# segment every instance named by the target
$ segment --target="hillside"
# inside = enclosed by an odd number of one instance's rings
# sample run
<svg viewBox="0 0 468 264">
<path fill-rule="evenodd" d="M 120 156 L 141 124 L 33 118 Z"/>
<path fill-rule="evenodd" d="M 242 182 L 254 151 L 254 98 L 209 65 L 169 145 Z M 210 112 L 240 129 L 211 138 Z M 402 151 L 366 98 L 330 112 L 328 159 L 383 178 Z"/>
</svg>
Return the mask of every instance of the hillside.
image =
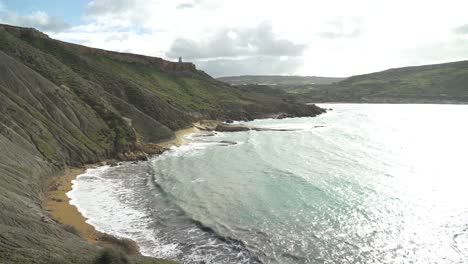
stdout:
<svg viewBox="0 0 468 264">
<path fill-rule="evenodd" d="M 250 90 L 231 86 L 213 79 L 190 63 L 174 63 L 158 58 L 100 50 L 54 40 L 37 30 L 4 25 L 0 25 L 0 148 L 0 263 L 91 263 L 98 253 L 99 248 L 66 231 L 60 224 L 53 221 L 43 206 L 43 195 L 52 176 L 62 173 L 68 166 L 79 166 L 109 158 L 114 158 L 123 153 L 142 153 L 147 143 L 155 143 L 172 138 L 175 130 L 189 127 L 192 122 L 202 119 L 246 119 L 257 118 L 279 113 L 285 113 L 291 116 L 313 116 L 323 112 L 320 108 L 298 103 L 284 93 L 267 88 Z"/>
<path fill-rule="evenodd" d="M 335 84 L 314 87 L 304 95 L 311 102 L 337 101 L 346 102 L 364 102 L 387 103 L 468 103 L 468 61 L 456 62 L 432 65 L 410 67 L 391 69 L 385 71 L 351 77 Z"/>
<path fill-rule="evenodd" d="M 271 85 L 270 86 L 287 92 L 302 102 L 340 102 L 369 103 L 468 103 L 468 61 L 456 62 L 432 65 L 418 66 L 390 69 L 385 71 L 349 77 L 346 79 L 331 83 L 317 82 L 313 84 L 306 84 L 299 76 L 297 80 L 291 76 L 286 83 Z M 242 80 L 246 81 L 247 79 L 227 79 L 227 81 L 233 83 L 240 84 Z"/>
<path fill-rule="evenodd" d="M 282 85 L 296 85 L 319 84 L 329 84 L 333 83 L 338 82 L 346 78 L 330 77 L 306 76 L 295 76 L 273 75 L 247 75 L 243 76 L 233 76 L 216 78 L 219 80 L 233 85 L 254 84 L 259 84 Z"/>
<path fill-rule="evenodd" d="M 277 89 L 286 91 L 292 93 L 300 93 L 304 92 L 304 88 L 313 85 L 332 84 L 343 80 L 346 78 L 330 77 L 306 76 L 295 76 L 273 75 L 246 75 L 244 76 L 238 76 L 222 77 L 217 79 L 219 80 L 232 85 L 266 85 Z"/>
</svg>

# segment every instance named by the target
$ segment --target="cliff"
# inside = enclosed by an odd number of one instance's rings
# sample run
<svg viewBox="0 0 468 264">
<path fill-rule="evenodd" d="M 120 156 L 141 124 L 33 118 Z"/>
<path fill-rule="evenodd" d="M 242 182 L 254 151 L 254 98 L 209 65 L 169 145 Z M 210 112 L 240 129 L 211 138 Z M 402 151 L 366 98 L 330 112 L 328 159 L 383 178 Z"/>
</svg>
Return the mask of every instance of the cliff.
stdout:
<svg viewBox="0 0 468 264">
<path fill-rule="evenodd" d="M 213 79 L 190 63 L 175 63 L 158 58 L 100 50 L 54 40 L 37 30 L 4 25 L 0 25 L 0 228 L 0 263 L 91 263 L 99 252 L 99 248 L 66 231 L 60 224 L 53 221 L 43 207 L 43 195 L 49 180 L 69 166 L 77 166 L 119 156 L 123 152 L 142 151 L 142 144 L 159 142 L 174 137 L 174 130 L 182 129 L 201 119 L 247 119 L 267 116 L 276 113 L 284 113 L 291 116 L 312 116 L 322 113 L 322 109 L 297 103 L 285 93 L 264 89 L 257 90 L 233 87 Z"/>
</svg>

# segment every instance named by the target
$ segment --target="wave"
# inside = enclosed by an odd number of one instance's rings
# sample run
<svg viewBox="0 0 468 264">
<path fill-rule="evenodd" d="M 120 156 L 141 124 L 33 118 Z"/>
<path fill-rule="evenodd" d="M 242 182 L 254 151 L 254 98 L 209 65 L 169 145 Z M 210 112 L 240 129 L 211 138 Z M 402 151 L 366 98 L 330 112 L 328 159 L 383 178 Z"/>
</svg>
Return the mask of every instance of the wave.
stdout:
<svg viewBox="0 0 468 264">
<path fill-rule="evenodd" d="M 448 119 L 446 112 L 424 105 L 421 111 L 411 112 L 409 107 L 345 105 L 328 114 L 312 119 L 257 120 L 250 124 L 257 126 L 301 129 L 296 131 L 280 132 L 251 131 L 235 133 L 218 133 L 204 137 L 192 136 L 195 142 L 176 148 L 151 161 L 112 168 L 77 178 L 77 207 L 83 207 L 92 222 L 107 232 L 132 238 L 140 244 L 144 254 L 177 260 L 183 263 L 320 263 L 349 262 L 370 263 L 417 262 L 423 260 L 429 263 L 460 263 L 466 256 L 468 241 L 466 219 L 467 208 L 463 198 L 465 184 L 463 152 L 468 146 L 463 138 L 468 128 L 458 125 L 464 114 L 458 114 L 451 122 L 439 128 L 433 124 Z M 434 140 L 452 127 L 457 127 L 451 135 L 438 141 Z M 223 146 L 222 141 L 236 141 L 236 145 Z M 428 115 L 432 120 L 420 119 Z M 317 123 L 326 127 L 316 128 Z M 404 115 L 412 118 L 399 119 Z M 430 141 L 420 136 L 427 135 Z"/>
<path fill-rule="evenodd" d="M 88 220 L 99 231 L 134 240 L 138 243 L 143 254 L 155 257 L 172 259 L 187 263 L 264 263 L 255 254 L 251 252 L 243 241 L 219 233 L 215 229 L 192 217 L 175 202 L 176 198 L 171 196 L 157 181 L 153 165 L 154 160 L 146 162 L 141 162 L 137 164 L 125 163 L 120 166 L 114 167 L 105 166 L 94 169 L 89 169 L 74 181 L 73 190 L 68 194 L 72 202 Z M 190 152 L 200 151 L 214 143 L 195 143 L 172 149 L 170 155 L 186 155 Z M 164 160 L 164 155 L 159 158 Z"/>
<path fill-rule="evenodd" d="M 158 172 L 153 171 L 151 178 L 152 189 L 157 197 L 164 200 L 166 204 L 164 210 L 168 210 L 167 215 L 172 215 L 175 217 L 168 217 L 167 221 L 178 222 L 176 227 L 179 231 L 186 230 L 186 235 L 180 235 L 186 239 L 182 250 L 183 254 L 179 256 L 179 260 L 183 260 L 186 263 L 196 263 L 200 261 L 207 263 L 263 263 L 261 259 L 248 248 L 244 241 L 220 233 L 213 227 L 208 226 L 201 220 L 195 218 L 181 207 L 177 203 L 178 198 L 173 196 L 171 193 L 166 191 L 158 182 Z M 196 155 L 195 152 L 202 150 L 211 145 L 218 145 L 217 142 L 202 143 L 198 142 L 183 146 L 179 148 L 175 148 L 158 159 L 164 159 L 168 156 L 192 155 Z M 174 229 L 174 226 L 169 227 Z M 181 238 L 177 235 L 175 236 Z"/>
</svg>

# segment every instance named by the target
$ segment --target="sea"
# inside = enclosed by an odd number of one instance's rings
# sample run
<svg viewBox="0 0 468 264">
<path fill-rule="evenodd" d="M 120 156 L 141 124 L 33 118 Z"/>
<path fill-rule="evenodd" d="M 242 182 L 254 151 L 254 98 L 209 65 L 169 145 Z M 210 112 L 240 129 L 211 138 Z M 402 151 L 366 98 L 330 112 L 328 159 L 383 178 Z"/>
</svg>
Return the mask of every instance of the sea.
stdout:
<svg viewBox="0 0 468 264">
<path fill-rule="evenodd" d="M 468 105 L 322 104 L 329 112 L 313 118 L 264 119 L 241 123 L 256 127 L 282 129 L 288 131 L 258 131 L 186 134 L 187 144 L 176 147 L 146 162 L 124 163 L 115 167 L 104 166 L 88 170 L 73 182 L 73 189 L 68 194 L 72 202 L 97 230 L 136 241 L 144 255 L 176 260 L 182 263 L 381 263 L 468 263 Z"/>
</svg>

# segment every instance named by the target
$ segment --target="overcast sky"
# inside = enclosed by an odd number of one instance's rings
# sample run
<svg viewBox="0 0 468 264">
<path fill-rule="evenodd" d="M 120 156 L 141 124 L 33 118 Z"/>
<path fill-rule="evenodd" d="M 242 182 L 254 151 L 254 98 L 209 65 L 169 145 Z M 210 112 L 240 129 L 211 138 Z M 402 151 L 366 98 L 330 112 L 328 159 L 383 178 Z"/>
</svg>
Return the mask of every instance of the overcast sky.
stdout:
<svg viewBox="0 0 468 264">
<path fill-rule="evenodd" d="M 180 55 L 187 61 L 192 61 L 201 69 L 214 76 L 224 76 L 246 74 L 272 74 L 334 76 L 347 76 L 383 70 L 388 68 L 444 62 L 468 59 L 468 0 L 393 0 L 389 1 L 369 0 L 329 0 L 325 1 L 303 0 L 273 1 L 269 0 L 82 0 L 67 1 L 58 0 L 0 0 L 0 23 L 34 27 L 47 33 L 53 38 L 99 48 L 161 57 L 170 60 L 176 60 Z"/>
</svg>

